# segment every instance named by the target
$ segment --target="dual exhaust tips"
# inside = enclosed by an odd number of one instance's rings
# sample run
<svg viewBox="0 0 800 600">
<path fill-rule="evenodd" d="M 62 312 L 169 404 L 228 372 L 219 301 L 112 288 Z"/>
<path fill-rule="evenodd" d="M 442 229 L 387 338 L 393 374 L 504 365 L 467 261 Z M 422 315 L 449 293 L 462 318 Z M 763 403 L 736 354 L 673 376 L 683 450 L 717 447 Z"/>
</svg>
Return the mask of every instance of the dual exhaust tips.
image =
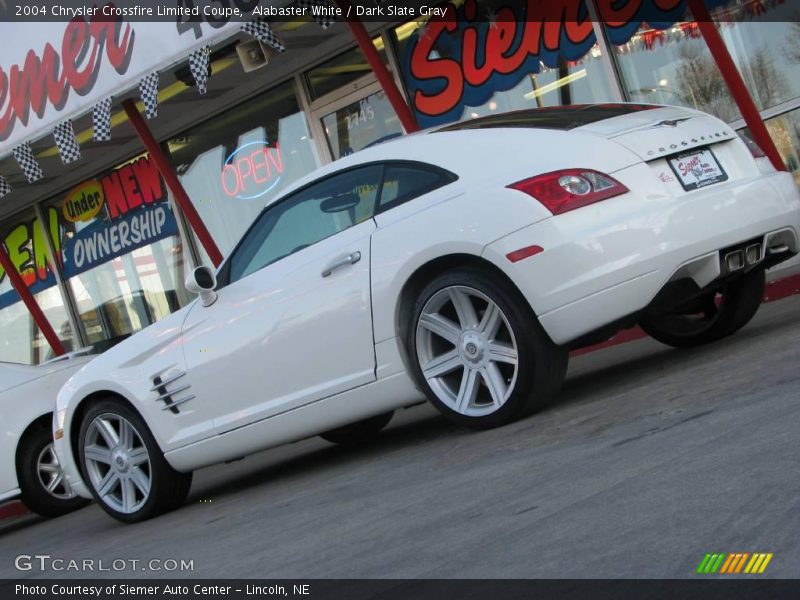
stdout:
<svg viewBox="0 0 800 600">
<path fill-rule="evenodd" d="M 763 252 L 763 247 L 761 242 L 755 242 L 744 247 L 727 252 L 723 256 L 723 265 L 726 272 L 731 273 L 755 266 L 764 259 Z M 784 253 L 789 251 L 789 247 L 785 244 L 776 243 L 767 248 L 767 255 L 775 255 Z"/>
</svg>

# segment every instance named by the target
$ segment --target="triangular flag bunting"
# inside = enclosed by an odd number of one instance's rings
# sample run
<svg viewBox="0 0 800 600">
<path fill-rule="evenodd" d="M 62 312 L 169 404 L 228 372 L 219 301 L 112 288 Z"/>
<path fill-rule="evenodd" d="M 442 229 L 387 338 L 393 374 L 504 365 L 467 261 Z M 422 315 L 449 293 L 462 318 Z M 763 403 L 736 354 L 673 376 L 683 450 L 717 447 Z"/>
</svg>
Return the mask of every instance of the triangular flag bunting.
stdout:
<svg viewBox="0 0 800 600">
<path fill-rule="evenodd" d="M 189 57 L 189 67 L 200 94 L 206 94 L 209 76 L 209 66 L 210 52 L 209 45 L 192 52 Z"/>
<path fill-rule="evenodd" d="M 107 97 L 96 104 L 93 108 L 93 138 L 95 142 L 107 141 L 111 139 L 111 110 L 112 97 Z"/>
<path fill-rule="evenodd" d="M 1 198 L 7 195 L 12 191 L 12 187 L 3 176 L 0 176 L 0 198 Z"/>
<path fill-rule="evenodd" d="M 298 0 L 298 5 L 309 10 L 311 13 L 314 19 L 323 29 L 327 29 L 334 24 L 336 19 L 331 6 L 326 0 Z M 317 11 L 313 11 L 314 7 L 316 7 Z"/>
<path fill-rule="evenodd" d="M 241 30 L 251 36 L 266 44 L 279 52 L 285 52 L 285 46 L 281 41 L 272 31 L 268 23 L 260 19 L 244 23 Z"/>
<path fill-rule="evenodd" d="M 30 184 L 42 178 L 44 174 L 38 162 L 34 156 L 30 143 L 26 142 L 21 144 L 13 149 L 13 154 L 15 158 Z"/>
<path fill-rule="evenodd" d="M 145 112 L 148 119 L 157 117 L 159 72 L 154 72 L 141 79 L 139 86 L 141 98 L 144 104 Z"/>
<path fill-rule="evenodd" d="M 66 120 L 55 127 L 53 133 L 55 142 L 61 156 L 62 163 L 66 165 L 80 159 L 81 155 L 80 147 L 75 135 L 71 120 Z"/>
</svg>

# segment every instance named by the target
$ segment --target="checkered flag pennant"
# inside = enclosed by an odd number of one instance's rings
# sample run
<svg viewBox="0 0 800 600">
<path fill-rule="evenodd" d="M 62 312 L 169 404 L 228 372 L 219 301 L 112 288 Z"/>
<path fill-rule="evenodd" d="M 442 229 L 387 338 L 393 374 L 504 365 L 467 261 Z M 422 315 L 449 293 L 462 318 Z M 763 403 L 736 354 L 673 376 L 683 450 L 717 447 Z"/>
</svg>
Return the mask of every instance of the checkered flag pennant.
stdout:
<svg viewBox="0 0 800 600">
<path fill-rule="evenodd" d="M 206 46 L 192 52 L 189 57 L 189 67 L 200 94 L 204 94 L 207 92 L 209 73 L 210 47 Z"/>
<path fill-rule="evenodd" d="M 7 195 L 12 191 L 12 187 L 4 177 L 0 175 L 0 198 L 1 198 Z"/>
<path fill-rule="evenodd" d="M 29 183 L 33 183 L 42 178 L 44 174 L 38 162 L 34 156 L 30 143 L 26 142 L 21 144 L 13 149 L 13 154 L 16 160 L 26 177 Z"/>
<path fill-rule="evenodd" d="M 80 147 L 75 135 L 71 120 L 66 120 L 59 124 L 54 129 L 53 134 L 55 142 L 61 157 L 62 163 L 66 165 L 76 161 L 81 157 Z"/>
<path fill-rule="evenodd" d="M 332 8 L 326 0 L 298 0 L 298 5 L 311 13 L 314 19 L 323 29 L 327 29 L 334 24 L 336 19 L 332 12 L 333 11 L 324 11 L 320 10 L 314 11 L 314 6 L 318 9 L 328 8 Z M 319 14 L 314 14 L 315 11 Z"/>
<path fill-rule="evenodd" d="M 95 142 L 108 141 L 111 139 L 111 109 L 112 97 L 109 96 L 96 104 L 93 108 L 93 139 Z"/>
<path fill-rule="evenodd" d="M 281 41 L 274 33 L 267 22 L 259 19 L 244 23 L 241 29 L 244 33 L 248 34 L 271 47 L 279 52 L 285 52 L 285 46 Z"/>
<path fill-rule="evenodd" d="M 153 72 L 141 79 L 139 86 L 140 94 L 143 102 L 147 118 L 150 119 L 157 117 L 159 76 L 158 72 Z"/>
</svg>

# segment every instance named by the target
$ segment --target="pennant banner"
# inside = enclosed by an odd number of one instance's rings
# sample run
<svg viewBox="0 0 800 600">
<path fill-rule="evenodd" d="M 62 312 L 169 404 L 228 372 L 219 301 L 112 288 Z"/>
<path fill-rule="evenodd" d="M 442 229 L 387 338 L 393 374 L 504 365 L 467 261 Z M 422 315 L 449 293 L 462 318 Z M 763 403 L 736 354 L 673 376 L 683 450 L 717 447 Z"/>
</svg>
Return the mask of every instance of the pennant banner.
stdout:
<svg viewBox="0 0 800 600">
<path fill-rule="evenodd" d="M 334 14 L 333 7 L 325 0 L 298 0 L 298 6 L 308 9 L 315 21 L 324 29 L 326 29 L 333 25 L 336 21 Z"/>
<path fill-rule="evenodd" d="M 44 176 L 43 172 L 38 162 L 34 156 L 30 143 L 26 142 L 21 144 L 13 149 L 13 154 L 15 158 L 30 184 L 37 181 Z"/>
<path fill-rule="evenodd" d="M 95 142 L 108 141 L 111 139 L 111 111 L 112 97 L 109 96 L 96 104 L 93 108 L 93 139 Z"/>
<path fill-rule="evenodd" d="M 192 52 L 189 57 L 189 67 L 200 94 L 206 94 L 209 76 L 210 47 L 205 47 Z"/>
<path fill-rule="evenodd" d="M 53 134 L 55 142 L 61 157 L 62 163 L 66 165 L 78 160 L 81 156 L 80 148 L 74 132 L 71 120 L 66 120 L 55 127 Z"/>
<path fill-rule="evenodd" d="M 0 198 L 8 194 L 12 191 L 12 187 L 3 176 L 0 176 Z"/>
<path fill-rule="evenodd" d="M 153 72 L 143 78 L 140 82 L 139 86 L 141 98 L 144 104 L 145 112 L 148 119 L 152 119 L 157 116 L 159 76 L 158 72 Z"/>
<path fill-rule="evenodd" d="M 279 52 L 285 52 L 285 46 L 277 36 L 272 31 L 269 25 L 266 21 L 258 20 L 246 23 L 240 28 L 243 32 L 248 34 L 271 47 Z"/>
</svg>

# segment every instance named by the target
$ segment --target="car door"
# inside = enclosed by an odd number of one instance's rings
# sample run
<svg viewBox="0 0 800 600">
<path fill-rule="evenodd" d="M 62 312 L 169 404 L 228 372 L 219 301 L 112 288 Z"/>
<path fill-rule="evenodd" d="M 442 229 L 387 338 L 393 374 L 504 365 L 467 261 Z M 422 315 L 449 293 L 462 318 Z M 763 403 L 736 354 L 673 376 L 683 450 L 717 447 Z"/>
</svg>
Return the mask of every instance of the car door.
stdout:
<svg viewBox="0 0 800 600">
<path fill-rule="evenodd" d="M 375 359 L 371 315 L 370 284 L 370 237 L 376 226 L 373 219 L 382 166 L 369 166 L 342 172 L 302 189 L 266 209 L 257 219 L 221 269 L 217 302 L 205 308 L 198 302 L 185 321 L 185 357 L 195 385 L 194 393 L 206 395 L 215 408 L 214 425 L 219 434 L 371 382 L 375 379 Z"/>
</svg>

